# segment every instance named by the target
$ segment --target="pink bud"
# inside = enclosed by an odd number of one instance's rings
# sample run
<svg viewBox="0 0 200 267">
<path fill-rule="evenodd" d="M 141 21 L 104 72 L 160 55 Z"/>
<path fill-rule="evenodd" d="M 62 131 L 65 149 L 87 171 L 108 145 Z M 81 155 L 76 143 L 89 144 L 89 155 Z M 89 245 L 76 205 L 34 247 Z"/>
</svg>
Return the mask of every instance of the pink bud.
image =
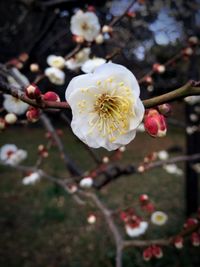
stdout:
<svg viewBox="0 0 200 267">
<path fill-rule="evenodd" d="M 44 145 L 43 146 L 42 144 L 38 146 L 38 151 L 39 155 L 43 157 L 43 158 L 47 158 L 49 154 L 48 153 L 48 152 Z"/>
<path fill-rule="evenodd" d="M 194 218 L 188 218 L 185 224 L 184 223 L 184 228 L 190 228 L 198 224 L 198 220 Z"/>
<path fill-rule="evenodd" d="M 2 118 L 0 118 L 0 130 L 4 130 L 6 127 L 6 123 L 4 119 Z"/>
<path fill-rule="evenodd" d="M 177 236 L 174 240 L 174 246 L 178 249 L 182 249 L 183 247 L 183 238 L 181 236 Z"/>
<path fill-rule="evenodd" d="M 153 66 L 153 71 L 157 72 L 158 73 L 164 73 L 166 69 L 165 66 L 158 63 L 155 63 Z"/>
<path fill-rule="evenodd" d="M 153 247 L 152 245 L 152 252 L 153 256 L 154 256 L 159 259 L 160 258 L 164 257 L 163 256 L 163 252 L 160 246 L 158 246 L 154 245 Z"/>
<path fill-rule="evenodd" d="M 89 5 L 87 8 L 88 11 L 91 12 L 95 12 L 95 7 L 93 5 Z"/>
<path fill-rule="evenodd" d="M 188 48 L 183 49 L 182 54 L 183 52 L 183 55 L 187 56 L 191 56 L 193 53 L 193 49 L 190 47 L 186 47 Z"/>
<path fill-rule="evenodd" d="M 51 91 L 47 92 L 43 95 L 43 100 L 48 101 L 60 102 L 60 98 L 55 92 Z"/>
<path fill-rule="evenodd" d="M 155 208 L 153 204 L 151 203 L 147 203 L 149 204 L 144 205 L 142 208 L 149 213 L 151 213 L 155 211 Z"/>
<path fill-rule="evenodd" d="M 148 84 L 152 84 L 153 82 L 153 80 L 151 76 L 146 76 L 145 78 L 145 82 Z"/>
<path fill-rule="evenodd" d="M 80 43 L 80 44 L 84 42 L 84 38 L 81 36 L 75 35 L 74 34 L 72 38 L 74 42 L 79 43 Z"/>
<path fill-rule="evenodd" d="M 156 137 L 162 137 L 166 135 L 167 129 L 165 117 L 156 110 L 154 109 L 150 109 L 146 114 L 144 118 L 144 125 L 145 129 L 151 136 Z"/>
<path fill-rule="evenodd" d="M 128 220 L 128 216 L 127 212 L 123 211 L 122 212 L 121 210 L 120 215 L 121 220 L 126 222 Z"/>
<path fill-rule="evenodd" d="M 198 37 L 196 36 L 191 36 L 191 38 L 190 36 L 188 40 L 190 45 L 194 45 L 198 44 Z"/>
<path fill-rule="evenodd" d="M 166 103 L 164 104 L 162 104 L 158 106 L 158 109 L 161 114 L 165 116 L 169 116 L 171 114 L 172 108 L 170 104 Z"/>
<path fill-rule="evenodd" d="M 140 194 L 139 200 L 142 204 L 143 203 L 149 200 L 149 199 L 148 195 L 144 194 L 142 194 L 141 196 Z"/>
<path fill-rule="evenodd" d="M 33 84 L 29 84 L 31 85 L 27 86 L 25 90 L 26 96 L 30 98 L 31 99 L 37 99 L 41 96 L 41 92 L 37 86 L 38 85 L 36 85 L 32 83 Z"/>
<path fill-rule="evenodd" d="M 38 121 L 38 120 L 40 116 L 40 110 L 34 107 L 30 107 L 28 111 L 26 113 L 27 120 L 34 123 L 34 122 Z"/>
<path fill-rule="evenodd" d="M 197 232 L 193 232 L 191 236 L 191 241 L 193 246 L 198 247 L 196 246 L 200 246 L 200 236 Z"/>
<path fill-rule="evenodd" d="M 143 252 L 143 259 L 146 261 L 152 260 L 151 259 L 153 255 L 152 256 L 152 251 L 151 247 L 146 248 Z"/>
<path fill-rule="evenodd" d="M 18 58 L 20 61 L 25 62 L 29 59 L 29 55 L 25 52 L 24 52 L 20 54 Z"/>
</svg>

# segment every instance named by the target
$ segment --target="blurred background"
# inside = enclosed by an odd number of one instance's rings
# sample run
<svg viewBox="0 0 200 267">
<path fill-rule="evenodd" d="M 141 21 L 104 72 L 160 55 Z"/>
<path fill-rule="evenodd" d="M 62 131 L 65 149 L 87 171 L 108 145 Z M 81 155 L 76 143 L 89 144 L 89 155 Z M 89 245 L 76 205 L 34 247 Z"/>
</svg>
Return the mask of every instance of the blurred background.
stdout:
<svg viewBox="0 0 200 267">
<path fill-rule="evenodd" d="M 96 208 L 90 204 L 85 207 L 78 206 L 69 195 L 57 186 L 45 180 L 30 186 L 22 185 L 23 173 L 0 166 L 0 204 L 1 208 L 0 225 L 0 266 L 13 267 L 92 267 L 114 267 L 115 250 L 104 220 Z M 115 25 L 112 36 L 104 35 L 105 41 L 102 45 L 92 45 L 92 55 L 104 58 L 118 49 L 121 51 L 111 61 L 127 66 L 139 80 L 151 70 L 154 63 L 164 64 L 184 51 L 189 45 L 188 41 L 190 37 L 200 37 L 200 1 L 166 0 L 137 0 L 124 18 Z M 29 69 L 31 63 L 37 62 L 43 70 L 47 67 L 46 59 L 49 54 L 67 55 L 75 46 L 70 29 L 70 18 L 79 7 L 85 10 L 92 5 L 102 25 L 109 24 L 115 16 L 120 16 L 131 2 L 130 0 L 97 1 L 42 0 L 0 0 L 0 15 L 0 62 L 3 64 L 25 52 L 30 56 L 20 70 L 31 82 L 36 77 Z M 111 209 L 115 210 L 128 206 L 137 206 L 138 197 L 144 193 L 149 195 L 155 204 L 157 209 L 165 211 L 169 218 L 168 223 L 160 228 L 151 225 L 149 230 L 141 239 L 162 238 L 175 234 L 181 229 L 186 217 L 191 216 L 197 211 L 199 204 L 199 170 L 195 169 L 191 163 L 181 163 L 177 165 L 179 172 L 169 173 L 161 167 L 139 175 L 123 175 L 96 192 Z M 166 150 L 170 156 L 200 153 L 199 122 L 200 109 L 198 101 L 192 104 L 181 100 L 172 104 L 172 115 L 168 120 L 168 135 L 162 139 L 153 139 L 144 132 L 138 132 L 136 139 L 128 146 L 119 164 L 138 164 L 150 153 Z M 141 83 L 141 94 L 143 99 L 170 91 L 181 86 L 191 79 L 200 80 L 200 50 L 197 44 L 190 55 L 183 53 L 179 60 L 174 60 L 163 74 L 153 74 L 153 84 Z M 141 250 L 133 248 L 127 249 L 124 254 L 124 266 L 129 267 L 157 266 L 184 267 L 200 266 L 199 247 L 194 247 L 187 241 L 183 249 L 178 251 L 171 247 L 165 249 L 163 259 L 144 263 L 141 254 Z M 28 151 L 28 157 L 24 164 L 31 165 L 38 159 L 38 145 L 47 143 L 47 137 L 41 123 L 31 124 L 16 124 L 0 134 L 0 146 L 7 143 L 12 143 Z M 72 133 L 69 123 L 62 122 L 60 113 L 48 112 L 51 120 L 56 128 L 61 130 L 61 137 L 68 155 L 83 172 L 96 166 L 90 154 L 84 146 Z M 52 147 L 48 158 L 44 160 L 42 168 L 54 176 L 67 178 L 69 174 L 58 155 L 56 147 Z M 82 72 L 66 70 L 66 81 L 64 86 L 55 86 L 45 78 L 38 84 L 43 93 L 50 90 L 58 92 L 63 101 L 66 87 L 71 78 Z M 96 214 L 97 222 L 93 225 L 88 224 L 87 217 L 92 212 Z M 110 154 L 104 150 L 100 149 L 93 152 L 99 159 Z M 123 226 L 118 217 L 115 217 L 125 237 Z M 69 121 L 71 117 L 70 111 L 64 111 Z"/>
</svg>

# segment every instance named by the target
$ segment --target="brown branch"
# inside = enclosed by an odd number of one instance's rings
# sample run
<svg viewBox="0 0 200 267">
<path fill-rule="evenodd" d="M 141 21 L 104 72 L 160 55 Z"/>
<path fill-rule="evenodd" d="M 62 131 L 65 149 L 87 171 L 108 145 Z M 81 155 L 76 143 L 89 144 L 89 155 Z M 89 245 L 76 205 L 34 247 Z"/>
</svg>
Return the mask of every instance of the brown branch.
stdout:
<svg viewBox="0 0 200 267">
<path fill-rule="evenodd" d="M 188 155 L 186 155 L 174 157 L 170 159 L 166 160 L 164 160 L 153 162 L 147 165 L 147 169 L 151 169 L 162 166 L 166 164 L 168 164 L 180 162 L 192 161 L 200 159 L 200 153 L 196 153 L 198 154 Z"/>
<path fill-rule="evenodd" d="M 145 108 L 150 108 L 164 103 L 168 103 L 176 100 L 181 99 L 188 96 L 196 95 L 200 95 L 200 87 L 196 86 L 195 82 L 194 81 L 190 81 L 183 86 L 177 89 L 162 95 L 158 96 L 145 100 L 143 100 L 143 105 L 144 103 Z M 198 82 L 197 84 L 199 85 Z"/>
<path fill-rule="evenodd" d="M 161 104 L 171 102 L 189 96 L 196 95 L 200 95 L 200 91 L 199 82 L 190 81 L 183 86 L 168 93 L 155 97 L 148 99 L 142 101 L 144 105 L 145 108 L 149 108 L 154 107 Z M 1 80 L 0 81 L 0 90 L 5 93 L 10 94 L 35 107 L 37 107 L 43 109 L 51 108 L 60 109 L 64 109 L 69 108 L 69 106 L 67 102 L 61 102 L 43 101 L 39 103 L 34 100 L 29 99 L 28 97 L 17 88 L 13 86 L 8 85 L 8 84 Z"/>
<path fill-rule="evenodd" d="M 192 233 L 199 229 L 200 225 L 200 223 L 197 223 L 197 224 L 189 228 L 184 229 L 179 233 L 170 237 L 165 239 L 149 240 L 128 240 L 123 242 L 123 248 L 132 247 L 147 247 L 153 245 L 168 246 L 172 244 L 177 236 L 179 236 L 183 237 L 183 238 L 188 236 Z"/>
<path fill-rule="evenodd" d="M 61 157 L 65 163 L 67 168 L 68 168 L 69 172 L 73 175 L 81 175 L 82 172 L 79 170 L 77 166 L 75 166 L 74 162 L 70 159 L 68 155 L 66 154 L 64 146 L 61 140 L 55 130 L 53 126 L 53 125 L 48 117 L 45 113 L 42 113 L 40 117 L 45 127 L 51 134 L 51 135 L 55 142 L 57 146 L 60 153 Z"/>
<path fill-rule="evenodd" d="M 116 247 L 116 267 L 122 267 L 122 256 L 123 244 L 123 240 L 117 227 L 113 220 L 112 216 L 112 212 L 109 210 L 107 208 L 94 193 L 86 192 L 79 191 L 79 193 L 92 199 L 92 200 L 96 205 L 104 216 L 106 222 L 110 230 L 113 235 Z"/>
</svg>

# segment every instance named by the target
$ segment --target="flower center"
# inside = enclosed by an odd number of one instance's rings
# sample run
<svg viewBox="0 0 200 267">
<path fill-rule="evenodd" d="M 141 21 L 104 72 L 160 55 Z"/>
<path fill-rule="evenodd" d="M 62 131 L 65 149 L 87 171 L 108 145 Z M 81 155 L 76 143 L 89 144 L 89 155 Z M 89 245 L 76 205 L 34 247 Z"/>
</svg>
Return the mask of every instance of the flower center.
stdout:
<svg viewBox="0 0 200 267">
<path fill-rule="evenodd" d="M 98 116 L 96 119 L 95 124 L 93 119 L 92 124 L 91 122 L 92 129 L 97 127 L 97 128 L 100 133 L 102 137 L 108 136 L 110 141 L 112 142 L 116 140 L 117 136 L 125 134 L 128 131 L 130 118 L 134 115 L 132 110 L 133 99 L 129 96 L 130 97 L 119 95 L 114 95 L 106 93 L 97 96 L 96 102 L 94 104 L 94 109 L 93 113 L 97 114 Z"/>
<path fill-rule="evenodd" d="M 82 30 L 86 31 L 89 30 L 89 25 L 85 22 L 83 22 L 81 26 Z"/>
</svg>

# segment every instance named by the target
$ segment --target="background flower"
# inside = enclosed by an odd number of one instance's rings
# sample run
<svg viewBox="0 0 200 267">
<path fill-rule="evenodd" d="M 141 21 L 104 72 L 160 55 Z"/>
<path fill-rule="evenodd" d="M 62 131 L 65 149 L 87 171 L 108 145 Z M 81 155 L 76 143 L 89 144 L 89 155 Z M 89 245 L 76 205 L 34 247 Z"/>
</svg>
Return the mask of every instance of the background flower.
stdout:
<svg viewBox="0 0 200 267">
<path fill-rule="evenodd" d="M 90 48 L 84 48 L 73 57 L 66 61 L 65 64 L 66 67 L 71 70 L 75 70 L 81 67 L 89 58 L 89 57 L 91 50 Z"/>
<path fill-rule="evenodd" d="M 45 69 L 45 74 L 53 84 L 59 85 L 63 85 L 65 81 L 65 73 L 59 69 L 54 67 L 50 67 Z"/>
<path fill-rule="evenodd" d="M 95 58 L 87 60 L 87 61 L 82 65 L 81 70 L 85 73 L 95 72 L 93 71 L 99 66 L 107 62 L 106 61 L 106 60 L 102 58 Z"/>
<path fill-rule="evenodd" d="M 47 62 L 49 66 L 61 69 L 64 67 L 65 63 L 65 59 L 63 57 L 54 55 L 49 55 L 47 58 Z"/>
<path fill-rule="evenodd" d="M 3 106 L 6 110 L 6 111 L 10 113 L 14 113 L 18 115 L 21 115 L 25 113 L 25 112 L 28 108 L 28 104 L 27 104 L 16 98 L 10 95 L 8 95 L 4 94 L 4 98 L 5 98 L 3 102 Z"/>
<path fill-rule="evenodd" d="M 80 10 L 71 18 L 71 31 L 74 35 L 78 35 L 83 37 L 86 41 L 93 41 L 98 35 L 100 30 L 100 26 L 99 21 L 96 15 L 92 12 L 85 12 L 85 13 Z"/>
<path fill-rule="evenodd" d="M 125 225 L 125 229 L 128 236 L 129 235 L 131 237 L 136 237 L 141 235 L 145 233 L 148 227 L 148 223 L 144 221 L 141 221 L 137 227 L 132 227 L 128 224 Z"/>
<path fill-rule="evenodd" d="M 151 218 L 151 222 L 156 225 L 160 225 L 159 226 L 163 225 L 167 222 L 168 218 L 167 214 L 161 211 L 156 211 L 152 214 Z"/>
</svg>

